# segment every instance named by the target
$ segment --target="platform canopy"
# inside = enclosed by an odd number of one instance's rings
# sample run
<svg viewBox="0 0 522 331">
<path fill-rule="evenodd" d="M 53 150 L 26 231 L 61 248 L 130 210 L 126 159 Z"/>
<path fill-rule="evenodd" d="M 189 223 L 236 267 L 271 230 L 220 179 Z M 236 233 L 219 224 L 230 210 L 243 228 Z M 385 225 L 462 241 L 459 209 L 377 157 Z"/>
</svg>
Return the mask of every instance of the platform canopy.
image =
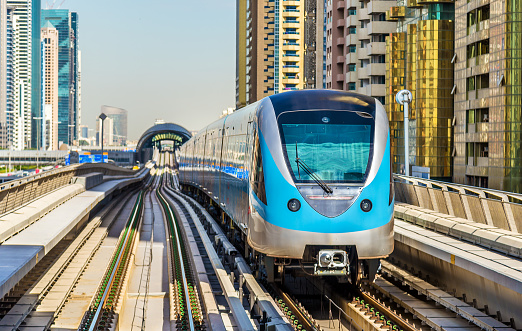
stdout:
<svg viewBox="0 0 522 331">
<path fill-rule="evenodd" d="M 174 142 L 177 147 L 183 144 L 191 138 L 191 134 L 188 130 L 181 126 L 173 123 L 160 123 L 162 124 L 157 124 L 148 129 L 140 138 L 136 147 L 136 152 L 140 153 L 143 149 L 147 148 L 151 148 L 156 142 L 166 140 Z"/>
</svg>

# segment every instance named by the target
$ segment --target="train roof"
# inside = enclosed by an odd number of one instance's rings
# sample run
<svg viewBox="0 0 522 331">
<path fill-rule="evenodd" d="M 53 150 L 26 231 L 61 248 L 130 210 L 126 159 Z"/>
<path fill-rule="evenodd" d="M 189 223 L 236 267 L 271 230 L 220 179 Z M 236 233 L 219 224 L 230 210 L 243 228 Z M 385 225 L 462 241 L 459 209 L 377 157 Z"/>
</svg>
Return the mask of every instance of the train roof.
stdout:
<svg viewBox="0 0 522 331">
<path fill-rule="evenodd" d="M 276 94 L 269 97 L 273 105 L 274 110 L 277 116 L 284 111 L 321 109 L 338 110 L 349 110 L 365 112 L 371 114 L 375 119 L 376 103 L 374 98 L 361 94 L 349 92 L 333 90 L 299 90 L 297 91 L 292 91 Z"/>
</svg>

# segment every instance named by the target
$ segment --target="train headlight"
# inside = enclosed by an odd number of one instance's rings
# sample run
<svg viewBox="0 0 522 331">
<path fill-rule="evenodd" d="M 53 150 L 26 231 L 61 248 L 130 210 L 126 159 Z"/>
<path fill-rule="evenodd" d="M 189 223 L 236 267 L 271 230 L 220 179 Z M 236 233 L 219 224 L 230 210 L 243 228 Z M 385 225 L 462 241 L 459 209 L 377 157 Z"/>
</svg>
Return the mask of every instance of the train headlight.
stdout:
<svg viewBox="0 0 522 331">
<path fill-rule="evenodd" d="M 365 212 L 369 212 L 372 208 L 372 202 L 368 199 L 364 199 L 361 203 L 360 205 L 361 209 Z"/>
<path fill-rule="evenodd" d="M 300 209 L 301 205 L 300 201 L 294 198 L 292 199 L 290 199 L 287 204 L 288 209 L 293 212 L 297 212 Z"/>
</svg>

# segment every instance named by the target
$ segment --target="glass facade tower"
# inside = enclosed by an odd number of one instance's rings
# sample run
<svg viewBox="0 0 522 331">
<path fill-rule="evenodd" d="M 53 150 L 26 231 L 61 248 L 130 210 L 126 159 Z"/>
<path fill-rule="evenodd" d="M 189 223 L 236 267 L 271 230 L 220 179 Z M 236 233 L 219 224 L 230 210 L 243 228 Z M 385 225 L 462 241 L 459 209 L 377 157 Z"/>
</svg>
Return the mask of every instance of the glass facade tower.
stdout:
<svg viewBox="0 0 522 331">
<path fill-rule="evenodd" d="M 414 99 L 410 105 L 409 149 L 410 153 L 409 158 L 410 164 L 430 168 L 430 177 L 442 180 L 452 180 L 453 127 L 454 111 L 453 104 L 454 82 L 454 16 L 455 10 L 453 1 L 439 0 L 424 2 L 413 0 L 399 0 L 396 6 L 390 8 L 386 15 L 387 20 L 397 21 L 397 30 L 389 35 L 386 41 L 386 98 L 385 107 L 389 117 L 392 141 L 393 172 L 402 173 L 405 162 L 404 149 L 404 116 L 402 107 L 395 102 L 395 94 L 403 89 L 411 90 Z"/>
<path fill-rule="evenodd" d="M 78 108 L 79 101 L 78 95 L 78 15 L 66 9 L 42 9 L 41 26 L 42 28 L 48 20 L 58 31 L 59 38 L 58 59 L 58 138 L 59 142 L 70 144 L 76 139 L 76 134 L 78 130 L 74 129 L 80 124 L 75 121 L 79 117 Z"/>
</svg>

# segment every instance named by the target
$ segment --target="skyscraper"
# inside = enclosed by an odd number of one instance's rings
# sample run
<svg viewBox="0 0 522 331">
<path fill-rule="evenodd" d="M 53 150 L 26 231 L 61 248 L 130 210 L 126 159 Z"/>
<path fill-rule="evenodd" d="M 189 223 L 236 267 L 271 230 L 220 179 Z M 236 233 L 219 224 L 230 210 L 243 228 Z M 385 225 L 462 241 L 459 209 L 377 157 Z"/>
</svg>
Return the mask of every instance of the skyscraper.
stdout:
<svg viewBox="0 0 522 331">
<path fill-rule="evenodd" d="M 119 108 L 104 105 L 101 108 L 101 112 L 108 116 L 104 124 L 104 132 L 109 135 L 104 136 L 104 144 L 109 145 L 118 146 L 122 146 L 126 145 L 127 137 L 127 132 L 128 114 L 127 110 Z"/>
<path fill-rule="evenodd" d="M 237 52 L 236 103 L 237 107 L 254 102 L 266 96 L 290 90 L 304 89 L 305 74 L 304 70 L 305 48 L 305 2 L 276 0 L 238 0 L 237 5 L 238 10 L 237 17 Z"/>
<path fill-rule="evenodd" d="M 8 78 L 8 70 L 12 73 L 12 68 L 7 68 L 13 64 L 8 59 L 8 25 L 12 31 L 12 24 L 8 19 L 7 0 L 0 0 L 0 147 L 4 148 L 8 148 L 7 135 L 7 122 L 8 92 L 7 94 L 8 88 L 7 84 Z M 8 110 L 12 112 L 12 109 Z"/>
<path fill-rule="evenodd" d="M 454 60 L 454 3 L 445 0 L 425 2 L 414 0 L 398 0 L 396 6 L 390 8 L 386 19 L 397 22 L 397 30 L 389 35 L 386 42 L 386 108 L 390 121 L 393 168 L 393 172 L 401 172 L 405 163 L 404 152 L 404 114 L 401 107 L 395 101 L 395 94 L 403 89 L 411 90 L 414 100 L 410 103 L 409 152 L 410 164 L 430 168 L 430 177 L 445 180 L 452 180 L 452 140 L 454 77 L 453 64 Z"/>
<path fill-rule="evenodd" d="M 41 138 L 37 138 L 38 134 L 43 132 L 42 127 L 43 120 L 41 119 L 43 116 L 42 93 L 42 56 L 40 32 L 41 0 L 32 0 L 32 9 L 31 24 L 32 28 L 31 35 L 31 41 L 32 45 L 31 58 L 32 67 L 31 78 L 31 117 L 31 148 L 37 148 L 42 146 Z"/>
<path fill-rule="evenodd" d="M 12 55 L 13 79 L 12 83 L 13 89 L 12 98 L 13 102 L 12 125 L 12 133 L 7 134 L 12 138 L 12 145 L 14 149 L 22 150 L 30 146 L 31 130 L 31 92 L 32 64 L 31 60 L 32 56 L 32 0 L 7 0 L 7 6 L 12 8 Z"/>
<path fill-rule="evenodd" d="M 353 91 L 377 98 L 384 104 L 386 92 L 385 87 L 385 37 L 396 28 L 395 22 L 386 22 L 386 11 L 392 6 L 393 2 L 376 0 L 348 1 L 333 0 L 327 1 L 326 10 L 326 74 L 325 78 L 326 88 Z"/>
<path fill-rule="evenodd" d="M 57 30 L 59 38 L 58 61 L 58 141 L 64 143 L 71 144 L 77 138 L 77 134 L 79 127 L 78 119 L 80 118 L 79 111 L 79 94 L 78 82 L 79 76 L 78 71 L 79 67 L 78 63 L 79 59 L 78 52 L 78 15 L 66 9 L 42 9 L 41 26 L 43 27 L 48 20 Z"/>
<path fill-rule="evenodd" d="M 59 47 L 59 39 L 57 30 L 48 20 L 41 30 L 41 36 L 43 43 L 44 60 L 42 64 L 44 67 L 44 114 L 45 126 L 38 131 L 37 134 L 43 134 L 46 142 L 42 141 L 40 145 L 50 150 L 58 150 L 58 90 L 58 71 L 59 65 L 58 61 Z"/>
<path fill-rule="evenodd" d="M 472 6 L 467 0 L 456 0 L 455 5 L 455 116 L 454 133 L 455 137 L 454 178 L 456 182 L 502 190 L 522 193 L 522 43 L 522 2 L 518 0 L 504 0 L 474 1 Z"/>
</svg>

